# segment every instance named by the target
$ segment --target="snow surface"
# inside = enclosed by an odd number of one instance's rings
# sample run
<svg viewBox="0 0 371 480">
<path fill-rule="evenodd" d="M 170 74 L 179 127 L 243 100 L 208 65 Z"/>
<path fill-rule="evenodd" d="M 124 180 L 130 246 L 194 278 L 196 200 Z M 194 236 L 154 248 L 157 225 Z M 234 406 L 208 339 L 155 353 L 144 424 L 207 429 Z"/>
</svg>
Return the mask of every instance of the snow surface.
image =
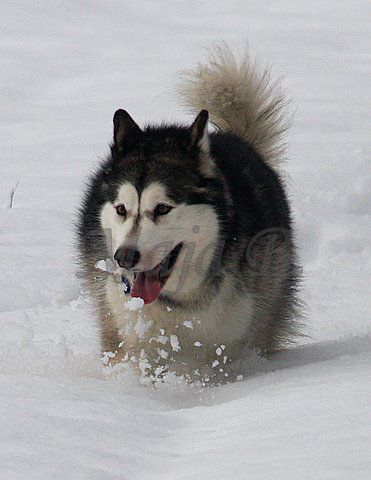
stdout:
<svg viewBox="0 0 371 480">
<path fill-rule="evenodd" d="M 370 124 L 370 1 L 231 1 L 117 2 L 109 0 L 63 2 L 14 0 L 0 3 L 1 108 L 0 113 L 1 168 L 0 185 L 0 480 L 41 479 L 147 480 L 187 479 L 371 479 L 370 378 L 371 343 L 370 320 L 371 227 Z M 84 179 L 105 152 L 111 135 L 113 110 L 122 106 L 140 123 L 157 120 L 190 120 L 172 94 L 178 72 L 205 58 L 204 45 L 224 39 L 238 52 L 248 40 L 252 52 L 272 65 L 293 100 L 294 123 L 289 135 L 287 180 L 295 215 L 304 276 L 303 297 L 307 304 L 307 334 L 296 349 L 281 353 L 271 362 L 252 357 L 244 380 L 215 389 L 174 383 L 154 386 L 141 386 L 130 371 L 104 367 L 98 356 L 98 332 L 74 271 L 71 227 Z M 8 209 L 10 190 L 17 185 L 12 209 Z"/>
</svg>

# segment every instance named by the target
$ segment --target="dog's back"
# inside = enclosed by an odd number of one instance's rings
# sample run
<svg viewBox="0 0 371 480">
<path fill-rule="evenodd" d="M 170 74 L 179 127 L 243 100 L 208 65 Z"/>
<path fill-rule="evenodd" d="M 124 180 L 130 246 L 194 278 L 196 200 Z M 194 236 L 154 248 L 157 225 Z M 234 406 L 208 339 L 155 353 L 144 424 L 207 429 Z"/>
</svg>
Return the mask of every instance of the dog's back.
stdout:
<svg viewBox="0 0 371 480">
<path fill-rule="evenodd" d="M 203 108 L 209 111 L 210 119 L 217 131 L 210 136 L 211 152 L 229 185 L 233 204 L 233 244 L 230 251 L 230 257 L 236 252 L 234 260 L 239 267 L 241 292 L 252 292 L 257 300 L 249 343 L 263 352 L 272 352 L 290 343 L 299 331 L 299 302 L 297 298 L 297 290 L 300 278 L 300 270 L 296 264 L 290 210 L 280 175 L 285 151 L 284 135 L 289 125 L 284 110 L 286 102 L 278 81 L 272 81 L 268 69 L 261 70 L 256 62 L 252 62 L 247 51 L 239 63 L 226 44 L 218 44 L 211 49 L 208 64 L 199 64 L 196 69 L 183 73 L 179 90 L 184 105 L 193 113 Z M 246 262 L 241 261 L 241 252 L 246 252 Z"/>
</svg>

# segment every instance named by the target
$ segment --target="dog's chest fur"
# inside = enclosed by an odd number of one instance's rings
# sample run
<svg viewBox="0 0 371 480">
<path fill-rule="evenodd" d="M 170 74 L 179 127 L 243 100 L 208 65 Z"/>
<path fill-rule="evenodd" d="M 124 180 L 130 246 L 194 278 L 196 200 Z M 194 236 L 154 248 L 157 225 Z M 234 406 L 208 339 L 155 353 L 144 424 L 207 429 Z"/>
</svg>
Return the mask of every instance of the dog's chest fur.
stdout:
<svg viewBox="0 0 371 480">
<path fill-rule="evenodd" d="M 120 335 L 123 353 L 138 360 L 141 356 L 147 358 L 151 365 L 167 362 L 187 363 L 187 371 L 195 359 L 200 366 L 200 354 L 204 359 L 205 363 L 212 364 L 212 358 L 220 356 L 215 351 L 222 349 L 223 357 L 229 353 L 228 361 L 232 360 L 230 351 L 236 352 L 236 347 L 246 336 L 249 326 L 249 318 L 252 318 L 253 300 L 251 296 L 239 297 L 233 295 L 227 277 L 224 281 L 219 295 L 215 296 L 209 306 L 199 309 L 185 310 L 178 307 L 168 307 L 162 303 L 156 302 L 145 306 L 139 310 L 130 311 L 127 305 L 129 299 L 123 294 L 121 284 L 112 277 L 108 279 L 106 287 L 107 300 Z"/>
</svg>

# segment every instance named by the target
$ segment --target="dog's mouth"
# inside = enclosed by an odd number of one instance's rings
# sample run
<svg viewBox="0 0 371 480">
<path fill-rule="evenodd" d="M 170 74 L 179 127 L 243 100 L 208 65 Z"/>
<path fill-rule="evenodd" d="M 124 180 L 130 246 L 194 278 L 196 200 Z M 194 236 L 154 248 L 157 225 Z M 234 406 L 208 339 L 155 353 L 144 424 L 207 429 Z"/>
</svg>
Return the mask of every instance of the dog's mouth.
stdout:
<svg viewBox="0 0 371 480">
<path fill-rule="evenodd" d="M 158 297 L 161 291 L 172 272 L 179 254 L 182 248 L 183 244 L 179 243 L 171 251 L 156 267 L 148 271 L 134 272 L 134 280 L 130 294 L 133 297 L 139 297 L 143 299 L 145 304 L 154 302 Z"/>
</svg>

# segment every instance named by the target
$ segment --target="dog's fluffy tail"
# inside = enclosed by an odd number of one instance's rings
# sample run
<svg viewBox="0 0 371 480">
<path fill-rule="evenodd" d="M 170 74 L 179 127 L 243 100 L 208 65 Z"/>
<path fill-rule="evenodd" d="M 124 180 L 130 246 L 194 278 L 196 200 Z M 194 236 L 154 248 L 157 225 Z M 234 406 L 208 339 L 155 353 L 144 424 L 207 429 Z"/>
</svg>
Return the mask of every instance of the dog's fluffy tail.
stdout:
<svg viewBox="0 0 371 480">
<path fill-rule="evenodd" d="M 268 70 L 260 70 L 255 62 L 251 61 L 247 51 L 241 61 L 237 62 L 229 48 L 224 44 L 219 44 L 212 47 L 208 64 L 199 64 L 195 70 L 184 72 L 182 76 L 179 91 L 185 106 L 194 113 L 204 108 L 209 111 L 211 121 L 219 131 L 234 133 L 252 145 L 262 156 L 269 165 L 275 168 L 281 163 L 284 152 L 283 136 L 289 125 L 283 113 L 283 108 L 286 104 L 278 81 L 272 82 Z"/>
</svg>

